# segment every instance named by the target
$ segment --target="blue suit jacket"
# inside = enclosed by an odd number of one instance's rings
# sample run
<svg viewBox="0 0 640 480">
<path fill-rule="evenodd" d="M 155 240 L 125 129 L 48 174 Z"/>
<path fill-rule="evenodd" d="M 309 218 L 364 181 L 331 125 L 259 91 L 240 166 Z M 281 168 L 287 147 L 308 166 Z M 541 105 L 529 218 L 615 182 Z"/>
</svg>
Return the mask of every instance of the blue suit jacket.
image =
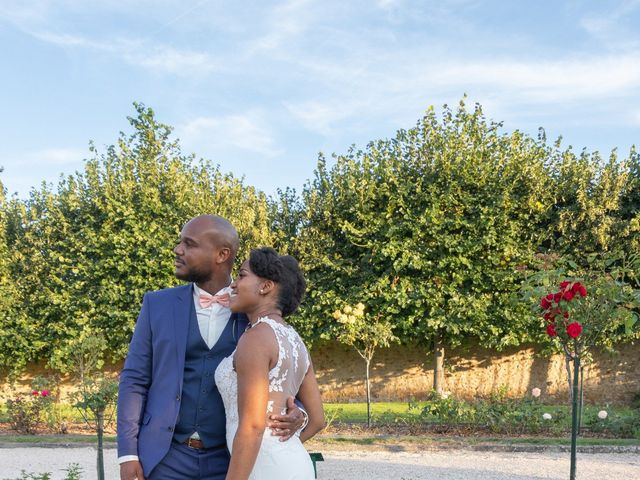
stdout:
<svg viewBox="0 0 640 480">
<path fill-rule="evenodd" d="M 118 456 L 137 455 L 141 462 L 146 476 L 156 466 L 169 450 L 180 406 L 189 320 L 193 298 L 192 284 L 144 294 L 143 302 L 120 378 L 117 417 Z M 230 321 L 234 322 L 234 337 L 237 341 L 247 324 L 245 315 L 232 314 Z M 219 413 L 224 416 L 224 411 Z"/>
</svg>

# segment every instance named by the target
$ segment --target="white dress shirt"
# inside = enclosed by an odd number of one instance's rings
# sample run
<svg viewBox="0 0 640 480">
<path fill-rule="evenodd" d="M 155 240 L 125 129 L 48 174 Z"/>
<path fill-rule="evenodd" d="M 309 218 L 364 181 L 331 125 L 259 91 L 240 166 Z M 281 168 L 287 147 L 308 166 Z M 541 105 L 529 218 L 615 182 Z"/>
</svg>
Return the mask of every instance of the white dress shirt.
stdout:
<svg viewBox="0 0 640 480">
<path fill-rule="evenodd" d="M 200 306 L 199 299 L 201 293 L 209 294 L 194 284 L 193 293 L 194 304 L 200 332 L 202 337 L 209 349 L 213 347 L 220 337 L 229 320 L 231 313 L 230 309 L 217 303 L 213 303 L 205 309 Z M 230 294 L 231 290 L 230 287 L 225 287 L 214 295 Z"/>
</svg>

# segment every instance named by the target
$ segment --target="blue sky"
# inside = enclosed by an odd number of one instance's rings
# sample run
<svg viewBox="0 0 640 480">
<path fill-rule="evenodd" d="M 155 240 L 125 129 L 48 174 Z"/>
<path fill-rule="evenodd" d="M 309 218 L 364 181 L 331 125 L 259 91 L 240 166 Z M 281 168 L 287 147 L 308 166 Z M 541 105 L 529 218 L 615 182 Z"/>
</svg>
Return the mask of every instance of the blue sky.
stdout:
<svg viewBox="0 0 640 480">
<path fill-rule="evenodd" d="M 0 59 L 4 68 L 0 80 L 0 166 L 5 167 L 0 178 L 8 192 L 25 198 L 31 188 L 82 169 L 90 139 L 101 149 L 116 142 L 119 131 L 128 131 L 127 116 L 133 114 L 132 102 L 139 101 L 154 109 L 159 120 L 174 127 L 183 151 L 210 160 L 269 194 L 287 185 L 298 189 L 313 175 L 318 153 L 344 153 L 352 143 L 362 147 L 370 140 L 392 137 L 399 128 L 411 128 L 429 105 L 456 104 L 466 92 L 469 104 L 481 103 L 488 118 L 504 122 L 505 131 L 519 129 L 535 135 L 541 125 L 551 140 L 562 134 L 563 144 L 608 154 L 614 146 L 626 157 L 632 144 L 640 145 L 640 1 L 508 1 L 440 0 L 317 1 L 117 0 L 2 0 L 0 11 Z"/>
</svg>

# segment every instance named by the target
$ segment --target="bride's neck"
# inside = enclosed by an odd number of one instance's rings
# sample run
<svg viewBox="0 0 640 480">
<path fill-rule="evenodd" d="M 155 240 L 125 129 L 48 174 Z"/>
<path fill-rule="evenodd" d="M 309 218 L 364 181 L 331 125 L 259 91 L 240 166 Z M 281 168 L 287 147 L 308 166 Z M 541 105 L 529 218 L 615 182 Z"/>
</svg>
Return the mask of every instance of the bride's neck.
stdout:
<svg viewBox="0 0 640 480">
<path fill-rule="evenodd" d="M 258 306 L 250 312 L 247 312 L 247 316 L 251 324 L 253 324 L 260 318 L 267 317 L 271 318 L 275 320 L 282 320 L 282 311 L 274 304 L 270 303 Z"/>
</svg>

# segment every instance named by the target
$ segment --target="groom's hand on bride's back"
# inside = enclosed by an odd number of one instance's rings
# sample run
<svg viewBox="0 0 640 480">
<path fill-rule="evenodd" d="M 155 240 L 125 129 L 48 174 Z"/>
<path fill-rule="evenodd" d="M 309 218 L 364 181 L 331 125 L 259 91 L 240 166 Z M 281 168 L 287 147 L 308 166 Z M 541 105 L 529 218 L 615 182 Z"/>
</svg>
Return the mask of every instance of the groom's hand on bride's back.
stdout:
<svg viewBox="0 0 640 480">
<path fill-rule="evenodd" d="M 268 425 L 271 429 L 272 435 L 281 437 L 280 440 L 285 441 L 289 439 L 301 428 L 304 423 L 305 418 L 302 412 L 295 403 L 294 397 L 289 397 L 287 400 L 287 415 L 270 415 L 269 418 Z"/>
<path fill-rule="evenodd" d="M 140 462 L 136 460 L 128 461 L 120 464 L 120 480 L 144 480 L 144 476 L 142 467 Z"/>
</svg>

